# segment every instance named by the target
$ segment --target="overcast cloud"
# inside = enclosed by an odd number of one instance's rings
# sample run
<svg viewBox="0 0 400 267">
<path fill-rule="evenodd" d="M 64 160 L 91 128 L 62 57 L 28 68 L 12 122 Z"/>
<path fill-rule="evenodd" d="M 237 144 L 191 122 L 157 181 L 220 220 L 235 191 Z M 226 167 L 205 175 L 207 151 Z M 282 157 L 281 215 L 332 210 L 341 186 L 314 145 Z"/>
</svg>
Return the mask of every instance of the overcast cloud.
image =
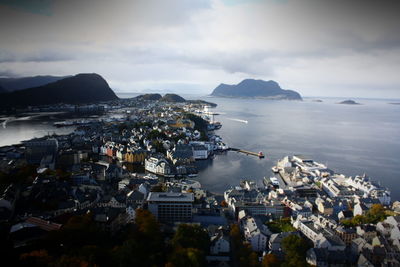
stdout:
<svg viewBox="0 0 400 267">
<path fill-rule="evenodd" d="M 357 0 L 337 0 L 333 1 L 311 0 L 147 0 L 134 1 L 84 0 L 79 1 L 23 0 L 0 0 L 0 73 L 20 76 L 43 75 L 67 75 L 85 72 L 95 72 L 101 74 L 115 90 L 121 92 L 168 91 L 209 94 L 219 83 L 239 83 L 244 77 L 278 81 L 282 87 L 299 91 L 302 95 L 315 96 L 346 96 L 400 98 L 400 6 L 397 1 Z"/>
</svg>

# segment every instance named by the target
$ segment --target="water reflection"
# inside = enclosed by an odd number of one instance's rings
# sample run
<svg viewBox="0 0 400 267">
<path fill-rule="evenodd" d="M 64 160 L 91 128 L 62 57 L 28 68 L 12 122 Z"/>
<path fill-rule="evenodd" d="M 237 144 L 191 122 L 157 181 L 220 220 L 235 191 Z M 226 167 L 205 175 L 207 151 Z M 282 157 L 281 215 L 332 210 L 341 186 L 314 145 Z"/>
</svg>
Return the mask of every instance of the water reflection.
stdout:
<svg viewBox="0 0 400 267">
<path fill-rule="evenodd" d="M 257 152 L 261 150 L 266 154 L 267 158 L 261 161 L 257 158 L 231 152 L 223 156 L 217 156 L 209 167 L 200 170 L 198 178 L 203 185 L 213 191 L 221 192 L 231 186 L 237 185 L 242 178 L 256 178 L 260 184 L 262 177 L 272 175 L 270 169 L 277 160 L 285 156 L 298 153 L 307 155 L 337 171 L 349 175 L 354 175 L 366 173 L 371 177 L 391 189 L 394 198 L 400 199 L 400 190 L 397 186 L 397 180 L 400 173 L 400 120 L 398 120 L 400 107 L 388 104 L 384 101 L 372 100 L 362 100 L 363 105 L 352 106 L 335 104 L 338 100 L 332 99 L 326 99 L 321 103 L 308 100 L 301 102 L 236 99 L 211 98 L 204 99 L 218 104 L 216 111 L 222 114 L 215 118 L 223 123 L 223 127 L 217 132 L 229 146 Z M 248 120 L 247 124 L 229 119 Z"/>
</svg>

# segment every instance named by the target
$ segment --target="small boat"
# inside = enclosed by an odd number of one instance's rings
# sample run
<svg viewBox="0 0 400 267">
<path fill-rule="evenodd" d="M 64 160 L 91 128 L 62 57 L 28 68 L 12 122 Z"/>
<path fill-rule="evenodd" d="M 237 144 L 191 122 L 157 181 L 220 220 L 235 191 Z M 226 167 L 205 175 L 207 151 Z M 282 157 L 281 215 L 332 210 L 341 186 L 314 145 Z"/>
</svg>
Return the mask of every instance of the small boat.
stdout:
<svg viewBox="0 0 400 267">
<path fill-rule="evenodd" d="M 207 127 L 208 130 L 211 131 L 220 129 L 222 126 L 223 125 L 219 122 L 212 122 L 214 123 L 209 123 Z"/>
<path fill-rule="evenodd" d="M 268 177 L 270 178 L 264 177 L 263 182 L 264 185 L 268 187 L 268 186 L 272 185 L 273 187 L 278 188 L 280 184 L 277 178 L 275 177 Z"/>
<path fill-rule="evenodd" d="M 278 167 L 277 166 L 273 166 L 271 169 L 274 173 L 278 173 L 279 171 Z"/>
<path fill-rule="evenodd" d="M 277 178 L 275 177 L 270 177 L 271 184 L 274 186 L 279 186 L 279 182 Z"/>
</svg>

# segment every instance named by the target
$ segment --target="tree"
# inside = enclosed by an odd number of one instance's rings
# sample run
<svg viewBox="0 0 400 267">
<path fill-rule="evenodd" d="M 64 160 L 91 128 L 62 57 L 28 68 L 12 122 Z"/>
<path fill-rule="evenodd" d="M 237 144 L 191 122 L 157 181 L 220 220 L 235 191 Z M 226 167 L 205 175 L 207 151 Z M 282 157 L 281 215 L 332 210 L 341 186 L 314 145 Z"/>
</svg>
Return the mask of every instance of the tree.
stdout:
<svg viewBox="0 0 400 267">
<path fill-rule="evenodd" d="M 117 266 L 160 266 L 164 261 L 164 246 L 163 239 L 158 222 L 155 218 L 149 211 L 141 209 L 137 209 L 136 212 L 135 225 L 128 229 L 127 235 L 128 239 L 124 241 L 122 245 L 115 248 L 113 252 L 114 258 Z"/>
<path fill-rule="evenodd" d="M 352 227 L 364 224 L 368 224 L 370 223 L 375 224 L 386 219 L 387 215 L 384 207 L 380 204 L 373 204 L 372 206 L 365 215 L 357 215 L 354 217 L 350 219 L 345 219 L 341 221 L 342 224 L 347 227 Z"/>
<path fill-rule="evenodd" d="M 373 204 L 371 208 L 367 213 L 366 217 L 368 222 L 371 223 L 375 224 L 386 219 L 387 216 L 384 209 L 383 205 L 379 204 Z"/>
<path fill-rule="evenodd" d="M 158 223 L 156 219 L 153 215 L 152 213 L 147 210 L 142 209 L 138 209 L 136 210 L 136 214 L 135 223 L 137 224 L 139 231 L 148 237 L 154 239 L 159 239 L 161 235 L 160 228 Z"/>
<path fill-rule="evenodd" d="M 175 248 L 175 249 L 169 258 L 169 260 L 166 266 L 181 267 L 191 266 L 196 267 L 206 266 L 205 256 L 204 252 L 198 249 L 194 248 L 186 248 L 178 247 L 180 248 Z"/>
<path fill-rule="evenodd" d="M 266 254 L 263 258 L 262 263 L 262 267 L 278 267 L 280 266 L 280 262 L 276 255 L 272 254 Z"/>
<path fill-rule="evenodd" d="M 172 240 L 172 244 L 176 249 L 176 247 L 189 248 L 195 248 L 207 253 L 209 251 L 210 241 L 208 234 L 203 230 L 203 228 L 197 225 L 180 224 Z"/>
<path fill-rule="evenodd" d="M 29 252 L 21 254 L 20 257 L 19 265 L 24 266 L 45 266 L 50 264 L 53 260 L 51 256 L 49 256 L 48 251 L 42 249 L 40 250 L 36 250 Z"/>
<path fill-rule="evenodd" d="M 251 245 L 248 243 L 243 243 L 242 238 L 239 227 L 237 224 L 233 224 L 232 223 L 230 232 L 230 236 L 232 243 L 232 249 L 234 257 L 235 262 L 240 266 L 243 267 L 249 266 L 250 267 L 256 267 L 260 265 L 258 261 L 258 257 L 257 255 L 252 249 Z"/>
<path fill-rule="evenodd" d="M 152 144 L 156 151 L 156 152 L 161 153 L 165 155 L 166 154 L 166 150 L 161 141 L 156 140 L 156 142 L 155 140 Z"/>
<path fill-rule="evenodd" d="M 282 247 L 285 254 L 285 260 L 283 264 L 283 266 L 290 266 L 297 267 L 308 266 L 306 260 L 306 253 L 309 247 L 309 246 L 304 239 L 296 235 L 289 235 L 282 240 Z"/>
</svg>

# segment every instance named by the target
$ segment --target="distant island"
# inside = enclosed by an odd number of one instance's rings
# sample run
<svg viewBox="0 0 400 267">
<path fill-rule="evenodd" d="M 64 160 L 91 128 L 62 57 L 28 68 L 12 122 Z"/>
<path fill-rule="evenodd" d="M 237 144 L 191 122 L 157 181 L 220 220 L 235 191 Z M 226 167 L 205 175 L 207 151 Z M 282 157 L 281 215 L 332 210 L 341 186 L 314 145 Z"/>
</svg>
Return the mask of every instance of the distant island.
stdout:
<svg viewBox="0 0 400 267">
<path fill-rule="evenodd" d="M 170 94 L 172 93 L 165 94 L 163 97 L 161 94 L 155 93 L 151 93 L 149 94 L 145 94 L 134 97 L 137 99 L 151 101 L 157 101 L 173 103 L 185 103 L 194 104 L 207 105 L 212 107 L 216 107 L 218 105 L 217 104 L 210 102 L 202 100 L 187 100 L 184 98 L 176 94 Z"/>
<path fill-rule="evenodd" d="M 396 102 L 392 103 L 390 103 L 388 104 L 395 105 L 400 105 L 400 102 Z"/>
<path fill-rule="evenodd" d="M 360 105 L 360 103 L 358 103 L 353 100 L 346 100 L 342 101 L 336 104 L 340 104 L 353 105 Z"/>
<path fill-rule="evenodd" d="M 318 103 L 323 102 L 323 101 L 319 99 L 315 99 L 311 101 L 314 102 L 320 102 Z"/>
<path fill-rule="evenodd" d="M 212 91 L 211 96 L 227 97 L 244 98 L 262 98 L 278 100 L 302 100 L 301 96 L 298 92 L 291 90 L 285 90 L 281 88 L 277 82 L 271 80 L 269 81 L 250 79 L 246 79 L 236 85 L 221 84 Z"/>
<path fill-rule="evenodd" d="M 0 109 L 4 109 L 20 107 L 47 105 L 51 105 L 59 103 L 72 104 L 80 104 L 93 103 L 101 101 L 106 101 L 117 100 L 118 98 L 105 80 L 100 75 L 92 73 L 93 74 L 80 74 L 66 78 L 41 86 L 20 90 L 13 92 L 2 94 L 0 100 Z"/>
</svg>

